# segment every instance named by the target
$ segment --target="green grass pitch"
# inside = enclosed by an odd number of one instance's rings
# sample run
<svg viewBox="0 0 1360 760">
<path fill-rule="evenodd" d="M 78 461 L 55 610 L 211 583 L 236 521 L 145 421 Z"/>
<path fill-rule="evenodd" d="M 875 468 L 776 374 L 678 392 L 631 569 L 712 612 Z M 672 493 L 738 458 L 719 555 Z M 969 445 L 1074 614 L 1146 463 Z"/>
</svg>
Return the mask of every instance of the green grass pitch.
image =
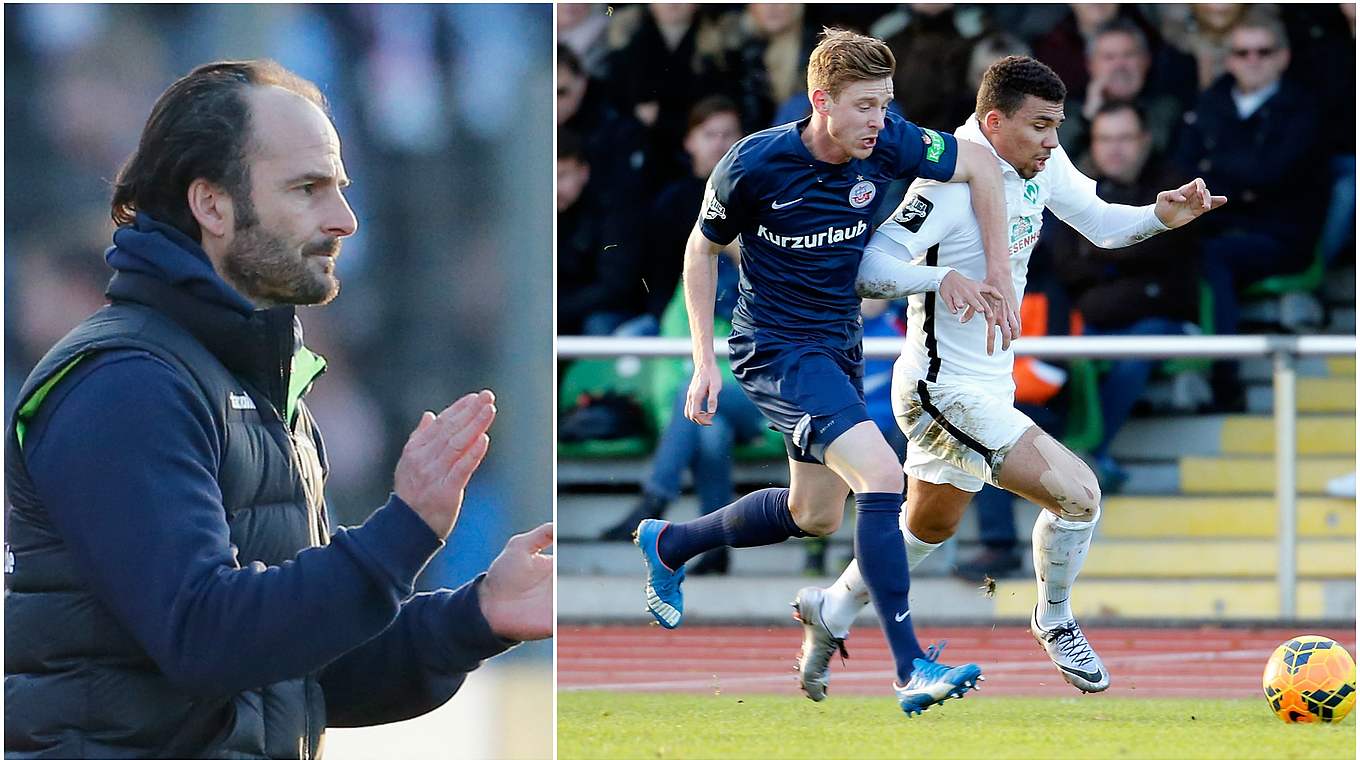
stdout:
<svg viewBox="0 0 1360 760">
<path fill-rule="evenodd" d="M 1264 699 L 1133 699 L 1112 697 L 1042 698 L 1011 697 L 953 700 L 908 720 L 889 697 L 833 697 L 818 705 L 797 697 L 758 695 L 691 695 L 588 692 L 563 692 L 558 695 L 558 760 L 630 758 L 816 758 L 939 758 L 948 760 L 1022 758 L 1152 758 L 1313 759 L 1356 758 L 1355 716 L 1335 725 L 1286 725 L 1270 713 Z"/>
</svg>

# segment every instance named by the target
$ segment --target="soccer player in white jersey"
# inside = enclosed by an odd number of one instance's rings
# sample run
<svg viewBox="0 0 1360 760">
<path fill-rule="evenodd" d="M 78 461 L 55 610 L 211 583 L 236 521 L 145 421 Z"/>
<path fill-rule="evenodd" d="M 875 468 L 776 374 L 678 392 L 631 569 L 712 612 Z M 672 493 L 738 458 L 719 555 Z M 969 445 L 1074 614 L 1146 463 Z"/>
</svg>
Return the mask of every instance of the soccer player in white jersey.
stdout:
<svg viewBox="0 0 1360 760">
<path fill-rule="evenodd" d="M 1006 347 L 992 354 L 985 350 L 988 328 L 977 319 L 963 324 L 942 310 L 934 293 L 924 292 L 920 282 L 891 278 L 878 271 L 867 277 L 861 268 L 861 293 L 878 297 L 909 296 L 909 326 L 903 351 L 893 370 L 894 412 L 909 441 L 905 467 L 909 482 L 902 529 L 912 569 L 954 533 L 968 503 L 985 481 L 1043 506 L 1032 534 L 1039 599 L 1031 619 L 1031 631 L 1069 683 L 1086 693 L 1108 689 L 1110 675 L 1074 620 L 1069 600 L 1072 584 L 1084 561 L 1100 510 L 1101 493 L 1091 468 L 1014 407 L 1013 352 Z M 1002 168 L 1009 233 L 1009 273 L 1017 302 L 1022 298 L 1031 252 L 1039 237 L 1044 207 L 1102 248 L 1120 248 L 1184 225 L 1227 200 L 1210 195 L 1202 179 L 1158 194 L 1155 203 L 1140 207 L 1106 204 L 1095 195 L 1096 183 L 1079 172 L 1059 145 L 1057 131 L 1064 117 L 1065 86 L 1051 69 L 1033 58 L 1010 56 L 990 66 L 979 89 L 975 114 L 955 132 L 956 139 L 988 146 Z M 866 266 L 884 253 L 931 267 L 949 267 L 978 281 L 995 275 L 983 253 L 966 186 L 917 179 L 894 215 L 876 231 L 866 250 Z M 829 663 L 868 597 L 854 561 L 831 588 L 802 588 L 794 602 L 795 615 L 806 627 L 799 672 L 804 693 L 817 702 L 825 697 Z"/>
</svg>

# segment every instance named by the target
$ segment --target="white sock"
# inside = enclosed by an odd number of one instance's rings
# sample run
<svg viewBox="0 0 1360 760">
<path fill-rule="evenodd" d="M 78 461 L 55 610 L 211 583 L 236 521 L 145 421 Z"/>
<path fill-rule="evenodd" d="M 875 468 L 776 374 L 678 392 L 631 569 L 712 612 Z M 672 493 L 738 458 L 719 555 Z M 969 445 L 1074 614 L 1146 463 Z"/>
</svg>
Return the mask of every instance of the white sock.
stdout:
<svg viewBox="0 0 1360 760">
<path fill-rule="evenodd" d="M 870 600 L 868 588 L 861 575 L 856 560 L 852 560 L 835 582 L 828 588 L 824 589 L 823 620 L 833 635 L 839 638 L 845 638 L 857 615 Z"/>
<path fill-rule="evenodd" d="M 908 557 L 909 571 L 913 571 L 934 551 L 941 546 L 943 542 L 937 543 L 928 543 L 915 536 L 908 528 L 906 522 L 906 511 L 904 506 L 899 522 L 899 526 L 904 538 Z"/>
<path fill-rule="evenodd" d="M 1040 511 L 1033 532 L 1033 554 L 1039 597 L 1037 618 L 1041 627 L 1052 628 L 1073 618 L 1070 603 L 1071 588 L 1084 563 L 1090 544 L 1096 520 L 1077 522 L 1064 519 L 1045 509 Z"/>
<path fill-rule="evenodd" d="M 824 590 L 823 620 L 833 635 L 842 638 L 847 636 L 850 627 L 859 613 L 870 601 L 868 588 L 859 571 L 857 560 L 853 560 L 832 586 Z M 921 540 L 901 525 L 908 554 L 909 570 L 913 570 L 943 542 L 933 544 Z"/>
</svg>

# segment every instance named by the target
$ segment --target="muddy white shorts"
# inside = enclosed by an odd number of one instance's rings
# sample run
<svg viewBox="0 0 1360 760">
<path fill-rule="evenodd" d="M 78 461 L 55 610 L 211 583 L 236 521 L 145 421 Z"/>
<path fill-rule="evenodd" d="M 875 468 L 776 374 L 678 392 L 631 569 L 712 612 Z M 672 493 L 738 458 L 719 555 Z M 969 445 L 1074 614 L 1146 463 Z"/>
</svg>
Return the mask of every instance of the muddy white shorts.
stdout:
<svg viewBox="0 0 1360 760">
<path fill-rule="evenodd" d="M 909 441 L 904 471 L 909 475 L 930 483 L 949 484 L 967 492 L 978 492 L 986 482 L 997 486 L 995 473 L 1004 457 L 1034 422 L 1013 406 L 1013 389 L 1007 388 L 1003 394 L 991 394 L 976 386 L 932 383 L 918 379 L 911 384 L 895 383 L 892 406 L 898 423 Z"/>
</svg>

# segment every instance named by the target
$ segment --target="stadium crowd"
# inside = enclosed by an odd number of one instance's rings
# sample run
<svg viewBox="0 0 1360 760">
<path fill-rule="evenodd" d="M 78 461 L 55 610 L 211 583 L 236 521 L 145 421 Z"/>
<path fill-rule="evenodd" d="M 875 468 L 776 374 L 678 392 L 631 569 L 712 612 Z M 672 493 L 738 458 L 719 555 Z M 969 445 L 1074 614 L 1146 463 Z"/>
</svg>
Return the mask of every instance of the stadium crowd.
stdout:
<svg viewBox="0 0 1360 760">
<path fill-rule="evenodd" d="M 52 343 L 101 304 L 111 272 L 102 260 L 113 230 L 109 200 L 117 170 L 132 152 L 153 100 L 170 82 L 210 60 L 268 57 L 318 83 L 330 104 L 353 185 L 346 194 L 360 222 L 337 263 L 344 291 L 326 310 L 301 310 L 308 341 L 329 363 L 308 401 L 321 421 L 332 467 L 327 490 L 330 509 L 343 524 L 359 523 L 387 497 L 395 461 L 420 409 L 439 409 L 471 388 L 493 387 L 502 403 L 492 452 L 473 484 L 451 548 L 431 563 L 427 585 L 457 585 L 485 567 L 505 538 L 543 520 L 552 457 L 537 421 L 549 414 L 550 395 L 533 378 L 550 374 L 546 351 L 520 351 L 525 344 L 546 347 L 551 314 L 514 305 L 546 302 L 550 295 L 548 198 L 523 189 L 547 187 L 550 8 L 545 6 L 93 5 L 13 5 L 5 7 L 6 161 L 5 231 L 6 418 L 23 378 Z M 494 60 L 496 78 L 482 70 Z"/>
<path fill-rule="evenodd" d="M 1061 224 L 1049 224 L 1030 265 L 1030 285 L 1047 334 L 1146 335 L 1318 329 L 1319 303 L 1308 295 L 1326 268 L 1353 260 L 1355 197 L 1355 4 L 850 5 L 846 4 L 644 5 L 561 4 L 558 11 L 558 332 L 581 335 L 655 335 L 677 290 L 685 243 L 715 158 L 742 135 L 808 115 L 804 66 L 823 26 L 846 27 L 885 39 L 897 58 L 894 108 L 918 125 L 952 132 L 974 109 L 974 94 L 986 66 L 1008 54 L 1032 55 L 1051 66 L 1067 85 L 1066 119 L 1059 133 L 1064 148 L 1110 202 L 1149 204 L 1158 190 L 1200 176 L 1230 203 L 1196 228 L 1120 251 L 1102 251 Z M 1105 433 L 1085 446 L 1105 481 L 1116 490 L 1123 472 L 1109 454 L 1110 442 L 1144 393 L 1156 362 L 1116 361 L 1102 375 L 1099 398 Z M 1287 310 L 1270 325 L 1245 320 L 1240 304 L 1251 286 L 1269 277 L 1305 272 L 1300 314 Z M 1217 362 L 1178 401 L 1183 408 L 1241 411 L 1245 401 L 1235 362 Z M 881 213 L 890 212 L 906 188 L 897 187 Z"/>
</svg>

